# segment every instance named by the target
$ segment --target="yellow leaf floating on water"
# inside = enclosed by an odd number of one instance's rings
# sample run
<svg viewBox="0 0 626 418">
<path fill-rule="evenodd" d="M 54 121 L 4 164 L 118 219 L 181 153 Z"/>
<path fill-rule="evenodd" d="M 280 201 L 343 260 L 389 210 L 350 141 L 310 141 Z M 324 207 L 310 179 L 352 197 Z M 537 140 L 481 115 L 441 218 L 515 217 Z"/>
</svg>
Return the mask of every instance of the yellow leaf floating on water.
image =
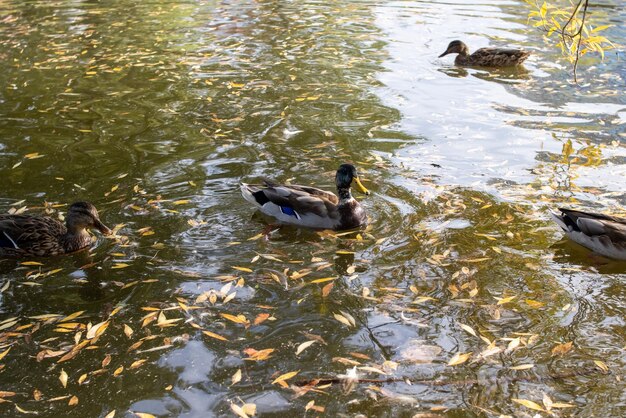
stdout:
<svg viewBox="0 0 626 418">
<path fill-rule="evenodd" d="M 270 314 L 268 313 L 262 313 L 258 314 L 254 321 L 254 325 L 256 325 L 260 324 L 266 320 L 270 317 Z"/>
<path fill-rule="evenodd" d="M 244 272 L 248 273 L 252 273 L 254 271 L 249 268 L 237 266 L 232 266 L 233 269 Z"/>
<path fill-rule="evenodd" d="M 89 328 L 87 332 L 86 339 L 92 339 L 103 334 L 107 328 L 109 324 L 109 320 L 98 323 Z"/>
<path fill-rule="evenodd" d="M 334 314 L 335 319 L 336 319 L 340 322 L 350 327 L 352 326 L 351 322 L 346 318 L 339 314 Z"/>
<path fill-rule="evenodd" d="M 372 372 L 381 374 L 386 375 L 387 375 L 387 373 L 380 369 L 375 367 L 369 366 L 359 366 L 358 369 L 361 370 L 368 372 Z"/>
<path fill-rule="evenodd" d="M 78 404 L 79 402 L 79 400 L 77 396 L 72 396 L 68 403 L 69 406 L 74 406 Z"/>
<path fill-rule="evenodd" d="M 123 372 L 124 368 L 124 366 L 121 366 L 119 367 L 114 371 L 113 376 L 117 377 L 118 376 Z"/>
<path fill-rule="evenodd" d="M 129 267 L 129 264 L 125 263 L 116 263 L 110 268 L 115 269 L 120 269 L 124 268 Z"/>
<path fill-rule="evenodd" d="M 335 277 L 329 277 L 312 280 L 310 283 L 314 284 L 315 283 L 321 283 L 335 280 L 337 279 L 336 275 Z"/>
<path fill-rule="evenodd" d="M 241 369 L 238 369 L 233 375 L 231 378 L 231 385 L 234 385 L 240 382 L 242 378 L 242 373 Z"/>
<path fill-rule="evenodd" d="M 519 346 L 521 342 L 521 338 L 519 337 L 512 339 L 509 343 L 506 350 L 509 352 L 513 350 Z"/>
<path fill-rule="evenodd" d="M 114 410 L 110 412 L 103 418 L 114 418 L 115 414 L 116 414 L 116 410 Z"/>
<path fill-rule="evenodd" d="M 173 202 L 174 205 L 182 205 L 187 204 L 191 202 L 192 201 L 188 199 L 184 199 L 182 200 L 178 200 Z"/>
<path fill-rule="evenodd" d="M 304 351 L 306 349 L 316 342 L 315 340 L 311 340 L 300 344 L 297 348 L 296 353 L 296 355 L 298 355 Z"/>
<path fill-rule="evenodd" d="M 329 295 L 331 291 L 334 286 L 334 283 L 331 282 L 324 286 L 323 285 L 322 292 L 322 297 L 325 298 Z"/>
<path fill-rule="evenodd" d="M 565 403 L 556 402 L 551 404 L 551 408 L 572 408 L 576 407 L 576 405 Z"/>
<path fill-rule="evenodd" d="M 560 344 L 554 347 L 551 351 L 551 355 L 554 356 L 559 355 L 563 355 L 570 351 L 572 348 L 573 343 L 571 341 L 566 343 Z"/>
<path fill-rule="evenodd" d="M 245 403 L 242 407 L 243 410 L 247 415 L 252 416 L 256 415 L 256 404 L 250 403 Z"/>
<path fill-rule="evenodd" d="M 59 379 L 61 382 L 64 388 L 66 388 L 67 387 L 68 375 L 64 370 L 63 368 L 59 376 Z"/>
<path fill-rule="evenodd" d="M 24 155 L 24 158 L 29 159 L 35 159 L 40 158 L 45 156 L 40 154 L 37 152 L 33 152 L 35 153 L 31 153 Z"/>
<path fill-rule="evenodd" d="M 129 367 L 129 369 L 134 369 L 139 367 L 147 361 L 146 359 L 141 359 L 133 362 Z"/>
<path fill-rule="evenodd" d="M 291 372 L 286 373 L 282 375 L 281 375 L 272 381 L 272 384 L 281 383 L 285 382 L 287 380 L 292 378 L 298 374 L 300 372 L 298 371 L 293 371 Z"/>
<path fill-rule="evenodd" d="M 532 308 L 536 309 L 540 308 L 544 306 L 544 303 L 535 300 L 527 299 L 525 301 L 527 305 L 528 305 Z"/>
<path fill-rule="evenodd" d="M 246 326 L 250 325 L 248 320 L 245 316 L 240 314 L 238 315 L 237 316 L 225 313 L 220 313 L 220 316 L 233 322 L 241 324 L 242 324 Z"/>
<path fill-rule="evenodd" d="M 498 300 L 497 305 L 502 305 L 507 303 L 510 302 L 518 296 L 513 295 L 515 296 L 512 296 L 504 298 L 495 298 Z"/>
<path fill-rule="evenodd" d="M 254 414 L 248 415 L 245 410 L 244 407 L 232 403 L 231 405 L 231 409 L 235 414 L 241 418 L 250 418 L 251 415 L 255 415 Z"/>
<path fill-rule="evenodd" d="M 8 353 L 10 351 L 12 347 L 7 348 L 4 352 L 0 353 L 0 360 L 2 360 Z"/>
<path fill-rule="evenodd" d="M 534 364 L 523 364 L 521 365 L 509 367 L 510 370 L 525 370 L 530 369 L 534 367 Z"/>
<path fill-rule="evenodd" d="M 21 265 L 28 266 L 41 266 L 44 264 L 39 262 L 33 261 L 23 261 L 25 262 L 20 262 Z"/>
<path fill-rule="evenodd" d="M 245 354 L 246 354 L 250 357 L 248 357 L 243 360 L 258 361 L 262 361 L 267 359 L 271 356 L 270 355 L 276 350 L 271 348 L 268 349 L 258 350 L 252 348 L 248 348 L 243 350 Z"/>
<path fill-rule="evenodd" d="M 224 341 L 228 341 L 228 339 L 218 334 L 214 333 L 210 331 L 202 331 L 203 333 L 204 334 L 215 339 L 216 339 Z"/>
<path fill-rule="evenodd" d="M 511 398 L 512 401 L 531 409 L 541 411 L 546 411 L 540 405 L 532 401 L 524 399 L 519 399 Z"/>
<path fill-rule="evenodd" d="M 470 353 L 457 353 L 452 357 L 448 363 L 448 365 L 453 366 L 459 365 L 464 363 L 469 359 L 472 354 L 472 352 L 468 352 Z"/>
<path fill-rule="evenodd" d="M 470 334 L 476 337 L 477 337 L 477 335 L 473 328 L 467 325 L 460 323 L 459 322 L 459 326 L 464 330 Z"/>
<path fill-rule="evenodd" d="M 110 364 L 112 358 L 110 354 L 107 354 L 103 360 L 101 364 L 101 367 L 104 368 Z"/>
<path fill-rule="evenodd" d="M 80 386 L 87 378 L 89 376 L 85 373 L 86 374 L 82 374 L 79 378 L 78 381 L 77 381 Z"/>
<path fill-rule="evenodd" d="M 131 338 L 134 332 L 131 327 L 126 324 L 124 324 L 124 332 L 127 337 L 127 338 Z"/>
<path fill-rule="evenodd" d="M 153 415 L 148 413 L 138 412 L 132 411 L 132 413 L 136 415 L 139 418 L 155 418 L 157 417 Z"/>
<path fill-rule="evenodd" d="M 594 362 L 603 372 L 608 373 L 609 369 L 607 365 L 602 361 L 598 360 L 594 360 Z"/>
<path fill-rule="evenodd" d="M 77 311 L 79 312 L 74 312 L 74 313 L 67 316 L 59 321 L 60 322 L 67 322 L 72 320 L 78 317 L 84 313 L 86 311 Z"/>
<path fill-rule="evenodd" d="M 29 414 L 33 414 L 37 415 L 39 413 L 35 411 L 26 410 L 20 407 L 16 404 L 15 403 L 15 407 L 20 413 Z"/>
</svg>

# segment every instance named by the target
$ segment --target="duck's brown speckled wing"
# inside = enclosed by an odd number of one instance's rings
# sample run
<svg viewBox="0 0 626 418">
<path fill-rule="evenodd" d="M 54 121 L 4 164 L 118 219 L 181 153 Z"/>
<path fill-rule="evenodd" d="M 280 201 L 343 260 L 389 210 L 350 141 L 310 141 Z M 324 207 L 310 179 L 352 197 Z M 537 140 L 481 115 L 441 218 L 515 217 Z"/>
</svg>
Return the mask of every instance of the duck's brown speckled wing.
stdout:
<svg viewBox="0 0 626 418">
<path fill-rule="evenodd" d="M 273 203 L 280 206 L 293 208 L 300 216 L 305 217 L 309 214 L 313 214 L 317 216 L 334 220 L 338 219 L 339 215 L 335 203 L 326 198 L 327 194 L 315 193 L 311 193 L 305 190 L 310 188 L 303 188 L 302 186 L 283 185 L 264 188 L 263 192 L 268 199 Z M 324 192 L 316 188 L 315 191 Z M 331 195 L 336 198 L 334 194 Z"/>
<path fill-rule="evenodd" d="M 502 67 L 519 65 L 528 58 L 531 52 L 519 49 L 487 48 L 481 48 L 474 52 L 470 57 L 471 62 L 473 65 L 494 67 Z"/>
<path fill-rule="evenodd" d="M 335 205 L 339 203 L 339 199 L 334 193 L 313 187 L 298 185 L 292 185 L 284 186 L 269 180 L 264 180 L 265 186 L 270 187 L 287 187 L 292 190 L 302 191 L 307 194 L 312 196 L 321 198 L 330 202 Z"/>
<path fill-rule="evenodd" d="M 24 256 L 28 255 L 39 256 L 50 256 L 63 254 L 65 251 L 60 241 L 62 237 L 66 232 L 66 227 L 60 222 L 52 218 L 26 215 L 0 215 L 0 255 L 9 256 Z"/>
</svg>

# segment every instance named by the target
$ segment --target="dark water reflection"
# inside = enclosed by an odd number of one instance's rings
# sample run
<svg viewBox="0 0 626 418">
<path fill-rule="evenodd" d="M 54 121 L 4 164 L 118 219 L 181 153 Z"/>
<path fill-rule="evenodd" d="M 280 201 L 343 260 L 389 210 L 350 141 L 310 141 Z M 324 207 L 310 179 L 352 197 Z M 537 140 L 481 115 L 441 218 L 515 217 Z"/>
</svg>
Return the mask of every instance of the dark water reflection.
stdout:
<svg viewBox="0 0 626 418">
<path fill-rule="evenodd" d="M 225 416 L 233 413 L 232 404 L 254 403 L 260 416 L 318 415 L 322 406 L 326 415 L 411 416 L 422 413 L 438 416 L 532 416 L 535 412 L 511 400 L 526 399 L 542 405 L 543 396 L 574 407 L 556 411 L 556 415 L 619 416 L 624 406 L 624 304 L 622 263 L 597 260 L 573 244 L 562 241 L 547 220 L 546 206 L 577 204 L 617 213 L 623 204 L 624 71 L 618 59 L 584 61 L 584 86 L 569 87 L 566 63 L 526 27 L 522 2 L 284 2 L 278 1 L 134 2 L 122 0 L 110 3 L 71 1 L 7 1 L 0 3 L 0 175 L 0 210 L 90 199 L 108 225 L 118 224 L 120 240 L 100 238 L 93 250 L 28 266 L 1 259 L 0 352 L 12 347 L 0 364 L 0 390 L 17 393 L 0 405 L 1 416 L 32 411 L 44 416 L 132 416 L 131 410 L 161 416 Z M 372 218 L 369 228 L 343 235 L 283 227 L 259 238 L 269 221 L 244 204 L 237 183 L 267 177 L 333 188 L 334 169 L 345 160 L 357 164 L 373 194 L 361 201 Z M 452 38 L 464 38 L 471 46 L 520 45 L 536 51 L 525 70 L 487 72 L 480 69 L 459 69 L 436 57 Z M 344 375 L 356 364 L 360 376 L 386 384 L 361 383 L 348 393 L 336 383 L 304 393 L 271 383 L 284 372 L 300 371 L 288 384 Z M 105 333 L 67 361 L 57 361 L 86 337 L 85 325 L 109 320 Z M 79 310 L 78 329 L 63 330 L 60 319 Z M 624 39 L 623 19 L 617 19 L 610 34 L 618 43 Z M 275 349 L 266 360 L 250 361 L 252 350 Z M 469 361 L 456 366 L 447 365 L 456 353 L 471 353 Z M 569 353 L 553 356 L 555 345 L 573 342 Z M 573 158 L 563 159 L 562 149 L 571 140 Z M 624 6 L 614 5 L 610 15 L 626 17 Z M 595 361 L 605 362 L 611 374 L 601 374 Z M 66 389 L 58 379 L 62 370 L 69 375 Z M 55 357 L 36 359 L 46 350 L 59 353 Z"/>
</svg>

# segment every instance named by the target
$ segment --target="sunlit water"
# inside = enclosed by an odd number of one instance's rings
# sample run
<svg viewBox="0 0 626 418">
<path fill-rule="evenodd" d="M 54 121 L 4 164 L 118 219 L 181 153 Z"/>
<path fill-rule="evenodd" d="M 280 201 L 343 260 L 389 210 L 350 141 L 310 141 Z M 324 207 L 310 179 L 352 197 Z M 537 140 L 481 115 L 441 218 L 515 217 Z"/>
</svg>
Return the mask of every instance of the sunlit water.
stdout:
<svg viewBox="0 0 626 418">
<path fill-rule="evenodd" d="M 580 86 L 572 86 L 569 64 L 526 23 L 527 8 L 521 1 L 327 2 L 166 2 L 0 1 L 0 208 L 41 212 L 44 205 L 88 199 L 99 208 L 104 222 L 119 229 L 117 240 L 100 238 L 91 252 L 24 265 L 0 259 L 0 391 L 15 392 L 2 397 L 0 415 L 77 416 L 133 416 L 132 411 L 162 416 L 228 416 L 245 403 L 256 404 L 257 415 L 398 416 L 548 416 L 528 407 L 530 400 L 545 410 L 552 400 L 572 407 L 551 409 L 558 416 L 624 416 L 624 264 L 598 258 L 564 239 L 547 217 L 548 209 L 562 205 L 622 213 L 626 125 L 625 66 L 615 52 L 581 61 Z M 256 214 L 241 198 L 237 183 L 267 177 L 333 189 L 334 170 L 343 161 L 355 162 L 373 195 L 361 200 L 372 220 L 368 228 L 345 236 L 284 227 L 260 237 L 270 220 Z M 524 70 L 461 69 L 438 55 L 457 37 L 474 49 L 485 46 L 520 46 L 534 51 Z M 615 25 L 606 34 L 617 43 L 625 43 L 626 8 L 618 1 L 595 7 L 596 16 Z M 350 389 L 333 380 L 355 366 L 362 380 Z M 95 340 L 86 327 L 106 321 L 109 327 Z M 285 388 L 274 382 L 282 374 L 298 371 Z M 456 354 L 470 356 L 457 366 L 447 365 Z M 275 350 L 255 361 L 253 350 Z M 84 314 L 64 322 L 64 316 L 84 310 Z"/>
</svg>

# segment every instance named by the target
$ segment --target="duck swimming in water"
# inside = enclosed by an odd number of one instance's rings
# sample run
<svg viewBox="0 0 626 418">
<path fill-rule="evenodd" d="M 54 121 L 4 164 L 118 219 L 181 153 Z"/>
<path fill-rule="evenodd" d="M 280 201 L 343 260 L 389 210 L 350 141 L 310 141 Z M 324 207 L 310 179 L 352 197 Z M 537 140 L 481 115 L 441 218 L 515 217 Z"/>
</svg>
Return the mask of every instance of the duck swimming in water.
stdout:
<svg viewBox="0 0 626 418">
<path fill-rule="evenodd" d="M 601 255 L 611 258 L 621 260 L 626 260 L 626 219 L 607 215 L 560 208 L 560 214 L 551 212 L 553 220 L 558 224 L 568 237 L 577 243 Z"/>
<path fill-rule="evenodd" d="M 0 214 L 0 257 L 55 256 L 73 252 L 91 245 L 92 239 L 86 229 L 97 229 L 104 234 L 109 235 L 112 231 L 100 221 L 97 209 L 89 202 L 76 202 L 69 207 L 65 224 L 58 220 L 47 216 L 21 215 Z"/>
<path fill-rule="evenodd" d="M 464 66 L 502 67 L 514 66 L 521 65 L 527 59 L 531 52 L 520 49 L 486 48 L 480 48 L 470 55 L 469 50 L 466 44 L 459 40 L 451 41 L 445 52 L 438 57 L 440 58 L 448 54 L 457 53 L 455 60 L 455 65 Z"/>
<path fill-rule="evenodd" d="M 342 164 L 336 172 L 335 181 L 337 189 L 337 195 L 330 192 L 312 187 L 295 185 L 282 185 L 266 180 L 263 185 L 240 184 L 243 197 L 263 213 L 273 217 L 282 222 L 309 228 L 342 230 L 354 228 L 367 224 L 367 216 L 365 211 L 351 193 L 351 187 L 353 180 L 358 190 L 369 196 L 369 191 L 362 185 L 355 167 L 350 164 Z"/>
</svg>

